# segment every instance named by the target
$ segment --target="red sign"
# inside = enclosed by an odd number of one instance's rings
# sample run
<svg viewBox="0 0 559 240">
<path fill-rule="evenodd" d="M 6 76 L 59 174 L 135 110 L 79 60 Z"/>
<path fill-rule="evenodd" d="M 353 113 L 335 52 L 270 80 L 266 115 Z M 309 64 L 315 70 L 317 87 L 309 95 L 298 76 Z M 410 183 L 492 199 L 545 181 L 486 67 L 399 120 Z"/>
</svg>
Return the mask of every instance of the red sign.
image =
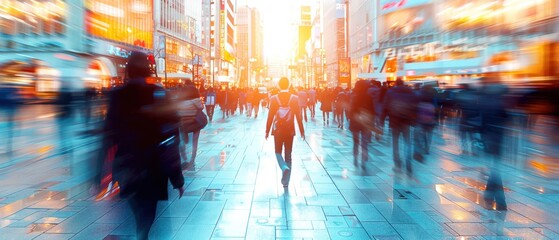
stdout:
<svg viewBox="0 0 559 240">
<path fill-rule="evenodd" d="M 398 8 L 404 6 L 407 2 L 407 0 L 397 0 L 399 1 L 394 1 L 387 3 L 383 5 L 382 10 L 386 10 L 392 8 Z"/>
</svg>

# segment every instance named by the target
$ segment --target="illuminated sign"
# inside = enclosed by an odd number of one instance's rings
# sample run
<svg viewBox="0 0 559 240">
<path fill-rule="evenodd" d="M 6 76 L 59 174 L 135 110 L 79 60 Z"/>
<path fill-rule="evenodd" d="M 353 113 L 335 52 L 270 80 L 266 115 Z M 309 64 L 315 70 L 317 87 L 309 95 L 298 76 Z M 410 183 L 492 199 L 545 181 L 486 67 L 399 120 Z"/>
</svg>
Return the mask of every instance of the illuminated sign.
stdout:
<svg viewBox="0 0 559 240">
<path fill-rule="evenodd" d="M 407 2 L 407 0 L 399 0 L 397 1 L 392 1 L 383 5 L 382 8 L 382 10 L 387 10 L 393 8 L 398 8 L 404 6 Z"/>
<path fill-rule="evenodd" d="M 118 57 L 127 58 L 131 55 L 132 51 L 127 50 L 116 46 L 110 45 L 108 51 L 109 55 L 118 56 Z"/>
<path fill-rule="evenodd" d="M 397 58 L 401 59 L 407 57 L 415 57 L 431 55 L 436 55 L 445 53 L 456 52 L 474 52 L 483 51 L 487 47 L 484 45 L 469 45 L 449 46 L 445 46 L 438 43 L 434 42 L 420 45 L 413 45 L 401 48 L 400 49 L 390 48 L 384 50 L 384 54 L 386 58 Z"/>
</svg>

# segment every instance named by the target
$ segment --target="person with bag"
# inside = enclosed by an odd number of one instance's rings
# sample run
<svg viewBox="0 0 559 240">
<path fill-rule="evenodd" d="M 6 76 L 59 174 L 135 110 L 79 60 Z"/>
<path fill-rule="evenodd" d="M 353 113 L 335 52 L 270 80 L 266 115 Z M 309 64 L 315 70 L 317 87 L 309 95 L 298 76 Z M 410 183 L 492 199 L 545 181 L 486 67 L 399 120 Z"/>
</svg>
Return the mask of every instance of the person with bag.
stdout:
<svg viewBox="0 0 559 240">
<path fill-rule="evenodd" d="M 178 154 L 178 119 L 175 111 L 170 106 L 167 91 L 153 84 L 148 84 L 145 79 L 150 76 L 151 72 L 147 54 L 133 51 L 128 60 L 126 71 L 129 80 L 124 86 L 115 90 L 111 93 L 105 125 L 105 132 L 112 142 L 118 146 L 112 164 L 112 173 L 113 179 L 120 184 L 120 197 L 127 199 L 135 218 L 136 223 L 137 239 L 143 240 L 148 239 L 149 232 L 156 216 L 157 200 L 168 200 L 168 180 L 179 193 L 180 198 L 184 192 L 184 179 L 180 166 L 180 158 Z"/>
<path fill-rule="evenodd" d="M 374 128 L 375 122 L 375 111 L 371 95 L 368 94 L 369 82 L 365 80 L 358 80 L 355 85 L 354 93 L 351 97 L 351 102 L 349 108 L 349 129 L 352 133 L 353 139 L 353 145 L 354 165 L 357 166 L 358 162 L 359 150 L 361 150 L 362 167 L 365 167 L 365 164 L 368 160 L 368 144 L 371 138 L 371 134 Z"/>
<path fill-rule="evenodd" d="M 294 121 L 296 121 L 303 141 L 305 138 L 304 130 L 297 96 L 289 92 L 289 80 L 283 76 L 279 81 L 280 92 L 270 98 L 270 109 L 267 120 L 266 127 L 265 137 L 267 140 L 270 132 L 271 131 L 274 137 L 275 149 L 275 155 L 279 166 L 282 171 L 282 177 L 281 182 L 284 187 L 288 187 L 291 174 L 292 160 L 292 156 L 291 156 L 295 131 L 295 126 Z M 284 157 L 282 157 L 282 149 L 284 149 Z"/>
<path fill-rule="evenodd" d="M 207 125 L 208 121 L 207 116 L 204 114 L 202 101 L 200 95 L 193 82 L 189 79 L 185 81 L 185 86 L 182 91 L 178 106 L 178 115 L 180 118 L 180 130 L 181 142 L 180 147 L 181 161 L 186 163 L 188 169 L 194 169 L 195 165 L 195 160 L 197 153 L 198 143 L 201 129 L 202 129 Z M 186 154 L 186 150 L 190 139 L 192 139 L 192 152 L 190 161 L 188 161 Z"/>
<path fill-rule="evenodd" d="M 417 97 L 411 88 L 404 85 L 403 79 L 397 78 L 395 87 L 387 91 L 384 101 L 384 114 L 389 116 L 389 126 L 392 132 L 393 152 L 394 169 L 397 173 L 401 171 L 402 163 L 400 159 L 399 142 L 400 135 L 402 135 L 404 142 L 404 157 L 406 161 L 406 169 L 408 174 L 412 174 L 411 158 L 412 160 L 412 149 L 410 132 L 415 120 L 417 111 Z"/>
<path fill-rule="evenodd" d="M 217 98 L 216 93 L 213 87 L 210 87 L 207 91 L 205 96 L 205 100 L 206 112 L 209 119 L 209 122 L 212 122 Z"/>
</svg>

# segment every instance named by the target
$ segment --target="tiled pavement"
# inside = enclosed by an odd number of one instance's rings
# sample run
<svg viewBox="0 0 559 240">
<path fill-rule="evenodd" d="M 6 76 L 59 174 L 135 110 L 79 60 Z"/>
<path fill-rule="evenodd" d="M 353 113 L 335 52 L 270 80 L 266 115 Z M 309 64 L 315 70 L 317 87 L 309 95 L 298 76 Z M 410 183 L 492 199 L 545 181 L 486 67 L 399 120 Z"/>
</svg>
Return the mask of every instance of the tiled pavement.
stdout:
<svg viewBox="0 0 559 240">
<path fill-rule="evenodd" d="M 424 164 L 414 163 L 414 175 L 395 174 L 392 170 L 390 139 L 385 135 L 381 143 L 373 142 L 370 149 L 371 160 L 362 168 L 353 165 L 352 142 L 348 131 L 324 126 L 320 120 L 306 123 L 307 141 L 296 138 L 294 145 L 292 180 L 286 191 L 279 181 L 281 175 L 273 154 L 273 139 L 264 140 L 264 116 L 262 112 L 257 120 L 238 115 L 224 120 L 218 119 L 203 130 L 195 171 L 186 171 L 187 184 L 185 196 L 179 200 L 176 192 L 172 192 L 169 201 L 159 203 L 159 214 L 151 232 L 152 239 L 500 239 L 559 239 L 559 210 L 555 207 L 559 200 L 559 181 L 542 177 L 518 167 L 504 166 L 501 171 L 505 185 L 509 212 L 489 211 L 480 205 L 482 190 L 486 180 L 485 161 L 481 158 L 455 156 L 457 145 L 454 133 L 446 128 L 439 128 L 435 133 L 434 151 Z M 46 113 L 25 115 L 32 120 L 26 121 L 21 119 L 14 138 L 16 153 L 11 158 L 6 154 L 1 155 L 0 168 L 0 239 L 134 239 L 135 228 L 133 218 L 125 203 L 121 201 L 94 201 L 89 189 L 93 151 L 98 138 L 81 134 L 85 126 L 72 121 L 65 123 L 56 122 L 46 109 Z"/>
</svg>

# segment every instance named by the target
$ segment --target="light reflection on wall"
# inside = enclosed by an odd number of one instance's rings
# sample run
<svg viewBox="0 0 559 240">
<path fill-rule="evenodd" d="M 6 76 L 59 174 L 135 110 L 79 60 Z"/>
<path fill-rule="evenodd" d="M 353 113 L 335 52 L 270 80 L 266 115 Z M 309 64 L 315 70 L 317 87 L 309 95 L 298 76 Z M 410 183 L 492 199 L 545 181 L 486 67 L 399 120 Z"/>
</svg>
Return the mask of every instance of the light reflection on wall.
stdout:
<svg viewBox="0 0 559 240">
<path fill-rule="evenodd" d="M 67 6 L 65 2 L 60 0 L 45 0 L 41 1 L 23 0 L 2 0 L 0 3 L 0 34 L 12 35 L 25 34 L 25 35 L 30 34 L 40 35 L 47 34 L 64 34 L 65 30 L 65 24 L 67 13 Z"/>
<path fill-rule="evenodd" d="M 153 19 L 152 15 L 153 5 L 151 0 L 121 0 L 117 1 L 105 0 L 88 0 L 86 3 L 86 23 L 87 33 L 97 37 L 146 48 L 151 48 L 153 40 L 152 32 L 153 30 Z"/>
</svg>

